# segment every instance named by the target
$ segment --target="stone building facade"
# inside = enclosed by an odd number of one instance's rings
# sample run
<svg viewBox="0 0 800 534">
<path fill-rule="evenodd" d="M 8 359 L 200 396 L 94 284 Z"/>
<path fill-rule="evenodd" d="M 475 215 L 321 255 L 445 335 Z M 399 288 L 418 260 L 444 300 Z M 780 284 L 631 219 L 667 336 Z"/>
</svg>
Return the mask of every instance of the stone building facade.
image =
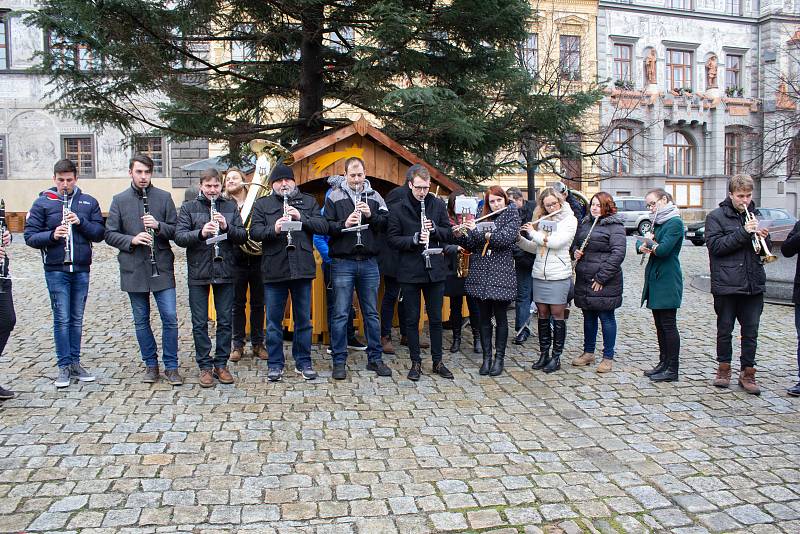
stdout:
<svg viewBox="0 0 800 534">
<path fill-rule="evenodd" d="M 785 45 L 800 23 L 800 3 L 748 0 L 600 0 L 598 15 L 598 80 L 608 80 L 607 95 L 601 105 L 601 122 L 612 130 L 608 146 L 630 146 L 603 159 L 600 187 L 618 196 L 641 196 L 651 187 L 663 187 L 672 192 L 678 205 L 699 218 L 715 207 L 726 195 L 728 178 L 739 171 L 757 175 L 756 204 L 797 211 L 797 185 L 785 175 L 761 172 L 769 166 L 763 157 L 765 116 L 787 112 L 776 108 L 777 78 L 790 67 Z"/>
<path fill-rule="evenodd" d="M 129 184 L 127 173 L 128 160 L 134 149 L 149 154 L 156 162 L 155 176 L 157 185 L 169 190 L 187 187 L 189 180 L 180 166 L 208 157 L 208 144 L 205 140 L 173 144 L 167 138 L 151 134 L 143 128 L 140 135 L 133 139 L 126 138 L 120 131 L 109 129 L 101 131 L 46 109 L 49 88 L 47 78 L 29 72 L 37 63 L 36 53 L 48 46 L 48 40 L 40 29 L 26 25 L 21 10 L 35 9 L 37 3 L 32 0 L 0 0 L 0 197 L 6 201 L 6 210 L 12 212 L 25 212 L 41 190 L 52 185 L 52 167 L 56 160 L 66 157 L 74 160 L 79 168 L 79 186 L 97 198 L 104 212 L 109 209 L 111 197 Z M 76 47 L 67 51 L 68 60 L 75 61 L 82 68 L 91 68 L 92 61 L 83 49 Z M 175 190 L 176 201 L 183 196 Z"/>
</svg>

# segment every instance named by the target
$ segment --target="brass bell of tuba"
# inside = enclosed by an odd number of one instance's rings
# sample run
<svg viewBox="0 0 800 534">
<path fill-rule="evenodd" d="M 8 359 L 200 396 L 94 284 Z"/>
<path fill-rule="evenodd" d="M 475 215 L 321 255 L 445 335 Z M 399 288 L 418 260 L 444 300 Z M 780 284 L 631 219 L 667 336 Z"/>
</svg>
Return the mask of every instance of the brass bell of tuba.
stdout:
<svg viewBox="0 0 800 534">
<path fill-rule="evenodd" d="M 262 244 L 249 238 L 249 232 L 252 220 L 252 212 L 255 202 L 260 198 L 271 194 L 271 190 L 268 184 L 268 178 L 271 171 L 277 163 L 281 162 L 286 165 L 290 165 L 295 161 L 292 152 L 278 143 L 273 141 L 262 139 L 254 139 L 249 142 L 250 148 L 257 158 L 252 180 L 244 184 L 248 190 L 241 212 L 242 222 L 248 234 L 248 240 L 239 247 L 246 253 L 255 256 L 262 254 Z"/>
</svg>

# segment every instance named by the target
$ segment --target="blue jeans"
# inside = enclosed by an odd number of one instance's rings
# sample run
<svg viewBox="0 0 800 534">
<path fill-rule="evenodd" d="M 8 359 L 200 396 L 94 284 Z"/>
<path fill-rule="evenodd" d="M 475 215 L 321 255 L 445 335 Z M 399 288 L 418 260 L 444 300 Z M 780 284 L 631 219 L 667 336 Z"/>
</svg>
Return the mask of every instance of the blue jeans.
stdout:
<svg viewBox="0 0 800 534">
<path fill-rule="evenodd" d="M 176 308 L 176 288 L 168 288 L 152 293 L 158 309 L 162 324 L 162 347 L 164 368 L 168 370 L 178 368 L 177 352 L 178 348 L 178 328 Z M 158 348 L 150 324 L 150 292 L 129 292 L 135 327 L 135 331 L 144 364 L 148 367 L 156 367 L 158 363 Z"/>
<path fill-rule="evenodd" d="M 515 267 L 517 284 L 517 293 L 515 303 L 515 330 L 518 331 L 527 323 L 531 315 L 530 311 L 532 299 L 533 281 L 531 268 L 521 268 Z M 531 331 L 529 323 L 527 327 L 529 332 Z"/>
<path fill-rule="evenodd" d="M 57 356 L 57 363 L 58 367 L 64 367 L 80 361 L 81 340 L 83 316 L 89 287 L 89 272 L 79 272 L 45 271 L 45 278 L 50 297 L 53 314 L 55 347 Z"/>
<path fill-rule="evenodd" d="M 335 300 L 331 277 L 331 263 L 322 263 L 322 269 L 326 291 L 326 317 L 329 333 L 332 332 L 331 325 L 334 314 L 334 306 Z M 355 309 L 351 306 L 348 318 L 347 331 L 348 340 L 353 339 L 356 335 L 356 331 L 354 326 L 355 314 Z"/>
<path fill-rule="evenodd" d="M 595 352 L 598 327 L 598 318 L 601 324 L 603 336 L 603 358 L 613 360 L 617 330 L 617 327 L 614 310 L 594 311 L 596 310 L 582 310 L 584 319 L 584 352 L 591 353 Z"/>
<path fill-rule="evenodd" d="M 234 290 L 232 282 L 223 284 L 203 285 L 189 285 L 189 301 L 192 320 L 192 330 L 198 367 L 202 370 L 214 368 L 226 367 L 230 355 L 232 334 L 232 321 L 231 323 Z M 209 288 L 213 288 L 214 302 L 216 314 L 216 331 L 215 336 L 216 346 L 214 358 L 210 356 L 212 346 L 208 331 L 208 302 Z"/>
<path fill-rule="evenodd" d="M 292 316 L 294 323 L 294 334 L 292 346 L 292 354 L 296 367 L 301 369 L 305 366 L 311 365 L 311 348 L 312 326 L 310 321 L 311 309 L 311 290 L 312 280 L 306 279 L 275 283 L 265 283 L 265 300 L 267 316 L 267 326 L 266 345 L 268 353 L 268 367 L 284 368 L 285 358 L 283 350 L 283 332 L 282 323 L 288 297 L 291 293 L 292 305 Z"/>
<path fill-rule="evenodd" d="M 367 356 L 369 362 L 381 361 L 382 355 L 382 346 L 380 342 L 380 323 L 377 308 L 377 301 L 380 276 L 376 259 L 356 260 L 333 258 L 331 266 L 331 276 L 334 294 L 334 313 L 331 323 L 331 340 L 333 365 L 344 364 L 347 358 L 347 322 L 352 305 L 353 291 L 357 292 L 367 339 Z"/>
</svg>

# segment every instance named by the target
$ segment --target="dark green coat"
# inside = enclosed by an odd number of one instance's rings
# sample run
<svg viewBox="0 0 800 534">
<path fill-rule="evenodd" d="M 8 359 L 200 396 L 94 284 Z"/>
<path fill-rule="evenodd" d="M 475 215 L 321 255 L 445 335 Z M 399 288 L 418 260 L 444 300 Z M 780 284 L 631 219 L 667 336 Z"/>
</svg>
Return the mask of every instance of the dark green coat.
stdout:
<svg viewBox="0 0 800 534">
<path fill-rule="evenodd" d="M 654 226 L 654 238 L 658 245 L 655 252 L 651 254 L 646 267 L 644 285 L 642 295 L 642 306 L 646 301 L 648 309 L 675 309 L 680 308 L 682 301 L 683 279 L 679 256 L 684 238 L 684 226 L 681 217 L 673 217 L 663 224 Z M 639 244 L 637 241 L 637 252 Z"/>
</svg>

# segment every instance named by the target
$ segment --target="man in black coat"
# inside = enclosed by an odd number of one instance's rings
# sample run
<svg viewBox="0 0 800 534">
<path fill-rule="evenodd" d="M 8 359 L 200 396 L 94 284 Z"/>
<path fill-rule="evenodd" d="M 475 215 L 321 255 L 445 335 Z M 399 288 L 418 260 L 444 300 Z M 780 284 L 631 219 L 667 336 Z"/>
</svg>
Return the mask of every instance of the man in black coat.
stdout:
<svg viewBox="0 0 800 534">
<path fill-rule="evenodd" d="M 717 316 L 717 360 L 719 365 L 713 384 L 718 387 L 725 388 L 729 387 L 731 375 L 732 345 L 732 332 L 735 321 L 739 321 L 741 332 L 741 369 L 738 383 L 747 393 L 758 395 L 760 390 L 755 381 L 755 358 L 760 317 L 763 310 L 763 299 L 766 282 L 766 277 L 761 256 L 754 251 L 753 241 L 755 234 L 767 240 L 768 230 L 758 228 L 752 196 L 754 182 L 749 175 L 740 174 L 732 177 L 729 184 L 729 195 L 707 217 L 705 227 L 711 274 L 711 291 Z M 748 211 L 753 217 L 747 217 Z"/>
<path fill-rule="evenodd" d="M 533 283 L 532 274 L 532 268 L 535 261 L 535 254 L 522 250 L 516 244 L 512 251 L 516 273 L 517 287 L 517 293 L 515 303 L 515 330 L 517 334 L 512 343 L 522 345 L 527 340 L 531 333 L 528 325 L 530 321 Z M 511 187 L 506 191 L 509 197 L 517 207 L 521 223 L 531 222 L 536 203 L 525 200 L 520 189 L 516 187 Z"/>
<path fill-rule="evenodd" d="M 347 324 L 353 304 L 353 290 L 357 291 L 367 339 L 368 370 L 374 371 L 378 376 L 391 376 L 392 370 L 382 361 L 382 348 L 380 340 L 380 324 L 377 308 L 377 302 L 380 274 L 376 257 L 381 246 L 380 234 L 386 230 L 388 210 L 384 201 L 378 192 L 373 190 L 366 178 L 364 161 L 354 156 L 345 162 L 345 180 L 328 195 L 324 210 L 331 238 L 328 244 L 328 254 L 331 258 L 331 277 L 334 299 L 334 317 L 330 320 L 333 367 L 333 379 L 343 380 L 346 376 L 347 340 Z M 351 231 L 366 224 L 367 228 Z"/>
<path fill-rule="evenodd" d="M 131 303 L 137 340 L 146 369 L 142 380 L 146 383 L 154 383 L 159 379 L 158 349 L 150 324 L 150 296 L 151 292 L 156 303 L 162 323 L 162 347 L 165 378 L 173 385 L 183 384 L 178 371 L 178 331 L 174 269 L 174 257 L 169 240 L 174 239 L 177 216 L 175 205 L 170 193 L 153 186 L 151 182 L 154 163 L 147 155 L 137 154 L 129 162 L 130 187 L 113 197 L 106 223 L 105 242 L 119 250 L 121 290 L 127 292 Z"/>
<path fill-rule="evenodd" d="M 420 293 L 424 294 L 426 308 L 428 315 L 433 371 L 445 378 L 452 379 L 453 375 L 442 363 L 442 308 L 444 293 L 444 284 L 447 274 L 446 260 L 443 254 L 433 254 L 426 257 L 422 253 L 428 248 L 440 248 L 452 239 L 452 232 L 445 205 L 442 201 L 429 193 L 431 180 L 429 172 L 422 164 L 413 164 L 406 173 L 407 188 L 405 197 L 390 208 L 388 228 L 388 245 L 399 250 L 398 273 L 406 319 L 406 329 L 412 365 L 408 375 L 409 380 L 419 380 L 421 373 L 421 363 L 418 326 L 420 311 Z M 421 205 L 424 205 L 426 224 L 422 226 Z"/>
<path fill-rule="evenodd" d="M 233 377 L 227 368 L 231 348 L 234 262 L 233 248 L 246 242 L 247 236 L 235 201 L 221 198 L 221 180 L 217 169 L 210 169 L 202 172 L 200 180 L 200 193 L 196 199 L 184 203 L 181 207 L 176 226 L 175 241 L 179 246 L 187 248 L 189 299 L 197 364 L 200 369 L 200 387 L 214 387 L 214 376 L 223 384 L 233 383 Z M 216 314 L 216 346 L 214 359 L 210 358 L 211 342 L 208 333 L 208 295 L 212 287 Z M 210 238 L 219 239 L 223 239 L 209 243 Z"/>
<path fill-rule="evenodd" d="M 798 366 L 798 371 L 800 374 L 800 261 L 798 261 L 794 281 L 792 302 L 795 304 L 795 325 L 798 338 L 797 358 Z M 800 253 L 800 222 L 797 222 L 785 240 L 781 247 L 781 252 L 784 257 L 789 258 L 794 256 Z M 800 396 L 800 381 L 797 384 L 787 389 L 787 393 L 792 396 Z"/>
<path fill-rule="evenodd" d="M 316 264 L 313 254 L 313 234 L 322 235 L 328 233 L 328 224 L 321 215 L 319 206 L 313 196 L 302 193 L 296 186 L 292 169 L 286 165 L 277 164 L 268 178 L 273 194 L 261 198 L 255 203 L 250 230 L 251 239 L 262 242 L 262 273 L 265 286 L 265 302 L 267 315 L 266 341 L 268 354 L 268 380 L 273 381 L 281 380 L 285 363 L 282 325 L 287 298 L 291 294 L 294 329 L 292 352 L 296 370 L 306 381 L 318 377 L 311 363 L 311 282 L 316 276 Z M 302 222 L 302 229 L 295 231 L 284 231 L 282 225 L 291 221 Z"/>
</svg>

